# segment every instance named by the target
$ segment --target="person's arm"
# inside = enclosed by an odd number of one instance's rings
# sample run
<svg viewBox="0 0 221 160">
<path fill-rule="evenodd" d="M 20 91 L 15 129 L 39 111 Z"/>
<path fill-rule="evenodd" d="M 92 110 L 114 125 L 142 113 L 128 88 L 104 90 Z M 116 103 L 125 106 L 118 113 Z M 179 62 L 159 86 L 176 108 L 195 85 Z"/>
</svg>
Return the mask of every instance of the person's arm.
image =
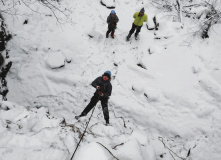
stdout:
<svg viewBox="0 0 221 160">
<path fill-rule="evenodd" d="M 119 21 L 119 19 L 117 15 L 116 17 L 116 23 L 120 22 Z"/>
<path fill-rule="evenodd" d="M 136 17 L 136 11 L 133 16 L 134 20 Z"/>
<path fill-rule="evenodd" d="M 93 87 L 97 89 L 98 83 L 100 77 L 99 77 L 95 79 L 91 84 Z"/>
<path fill-rule="evenodd" d="M 148 19 L 146 14 L 144 21 L 145 22 L 147 22 L 147 18 Z"/>
<path fill-rule="evenodd" d="M 109 25 L 110 21 L 110 16 L 108 16 L 107 18 L 107 22 Z"/>
</svg>

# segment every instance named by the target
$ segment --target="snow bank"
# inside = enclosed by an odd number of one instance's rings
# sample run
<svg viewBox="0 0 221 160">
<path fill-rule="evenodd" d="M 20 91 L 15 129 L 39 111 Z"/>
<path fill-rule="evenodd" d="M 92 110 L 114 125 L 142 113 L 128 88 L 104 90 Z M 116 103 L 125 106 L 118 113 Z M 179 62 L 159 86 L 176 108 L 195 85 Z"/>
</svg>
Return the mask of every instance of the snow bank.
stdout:
<svg viewBox="0 0 221 160">
<path fill-rule="evenodd" d="M 97 30 L 96 23 L 95 25 L 94 23 L 93 28 L 91 28 L 91 29 L 88 33 L 89 37 L 94 39 L 96 41 L 101 42 L 101 41 L 103 38 L 104 37 L 103 34 L 102 34 L 98 31 Z"/>
<path fill-rule="evenodd" d="M 50 68 L 54 69 L 63 67 L 65 64 L 65 58 L 63 54 L 59 52 L 54 52 L 56 53 L 50 53 L 47 57 L 46 59 L 46 63 Z"/>
<path fill-rule="evenodd" d="M 89 144 L 80 149 L 76 155 L 74 159 L 77 160 L 110 160 L 112 158 L 109 152 L 106 150 L 99 144 L 95 142 L 93 142 Z"/>
<path fill-rule="evenodd" d="M 144 160 L 141 149 L 141 146 L 139 142 L 135 139 L 134 139 L 132 140 L 131 140 L 116 148 L 117 152 L 116 157 L 118 157 L 118 159 L 123 160 Z"/>
<path fill-rule="evenodd" d="M 56 118 L 48 113 L 48 109 L 43 107 L 38 109 L 36 108 L 27 109 L 14 103 L 6 102 L 0 102 L 0 154 L 2 159 L 7 160 L 22 160 L 26 159 L 39 160 L 51 159 L 58 160 L 64 159 L 69 157 L 69 153 L 72 152 L 73 148 L 75 145 L 73 137 L 73 133 L 69 127 L 59 127 L 64 118 Z"/>
</svg>

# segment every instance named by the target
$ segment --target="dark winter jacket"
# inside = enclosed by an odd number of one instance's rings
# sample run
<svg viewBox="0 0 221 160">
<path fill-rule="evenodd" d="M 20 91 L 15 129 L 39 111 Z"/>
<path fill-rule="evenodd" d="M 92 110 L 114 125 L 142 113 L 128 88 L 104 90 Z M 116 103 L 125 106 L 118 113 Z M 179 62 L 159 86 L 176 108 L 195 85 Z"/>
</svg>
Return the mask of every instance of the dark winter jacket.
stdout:
<svg viewBox="0 0 221 160">
<path fill-rule="evenodd" d="M 115 14 L 112 18 L 111 13 L 107 18 L 108 27 L 110 30 L 110 28 L 114 29 L 118 28 L 116 27 L 119 20 L 118 16 Z"/>
<path fill-rule="evenodd" d="M 97 86 L 100 86 L 101 87 L 100 90 L 103 94 L 104 99 L 105 98 L 109 98 L 110 95 L 111 97 L 112 87 L 112 86 L 109 80 L 108 81 L 104 81 L 102 77 L 99 77 L 97 78 L 93 81 L 91 85 L 95 88 L 97 89 Z M 96 92 L 98 93 L 98 89 Z"/>
</svg>

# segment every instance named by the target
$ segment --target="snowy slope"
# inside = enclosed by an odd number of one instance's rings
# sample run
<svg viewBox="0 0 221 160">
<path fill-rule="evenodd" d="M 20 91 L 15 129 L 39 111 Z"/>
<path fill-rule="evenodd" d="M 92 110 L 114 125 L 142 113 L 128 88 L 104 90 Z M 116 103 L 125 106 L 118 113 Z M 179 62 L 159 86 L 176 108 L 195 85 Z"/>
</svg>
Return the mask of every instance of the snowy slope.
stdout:
<svg viewBox="0 0 221 160">
<path fill-rule="evenodd" d="M 95 112 L 89 125 L 88 130 L 74 158 L 76 160 L 113 159 L 113 157 L 100 143 L 107 147 L 119 160 L 167 160 L 183 158 L 198 160 L 221 160 L 221 127 L 220 123 L 221 117 L 221 73 L 220 68 L 221 56 L 220 52 L 221 30 L 218 24 L 210 31 L 210 38 L 203 40 L 199 37 L 194 37 L 189 33 L 190 19 L 184 19 L 188 25 L 182 25 L 164 17 L 163 13 L 159 13 L 146 1 L 121 0 L 115 2 L 116 12 L 120 20 L 117 27 L 115 39 L 106 39 L 105 35 L 107 28 L 106 19 L 111 10 L 101 5 L 100 1 L 88 0 L 77 1 L 63 0 L 60 5 L 70 8 L 72 12 L 69 16 L 73 23 L 59 24 L 55 18 L 44 16 L 26 9 L 24 5 L 20 5 L 21 16 L 17 16 L 15 21 L 11 16 L 6 14 L 5 20 L 10 31 L 14 34 L 14 38 L 9 42 L 10 54 L 9 60 L 14 63 L 7 77 L 9 92 L 7 96 L 9 102 L 1 102 L 0 113 L 1 127 L 0 145 L 1 160 L 21 160 L 26 159 L 51 160 L 67 160 L 71 157 L 88 120 L 89 115 L 79 121 L 75 120 L 74 116 L 80 114 L 89 101 L 95 90 L 89 84 L 106 70 L 112 71 L 112 78 L 113 92 L 109 101 L 110 121 L 113 126 L 105 126 L 100 103 L 96 107 Z M 133 36 L 131 42 L 126 42 L 125 38 L 131 28 L 133 12 L 139 11 L 144 6 L 147 14 L 149 16 L 148 25 L 152 25 L 152 17 L 156 14 L 160 25 L 158 31 L 152 30 L 147 30 L 145 24 L 142 28 L 139 41 L 134 40 Z M 36 7 L 40 12 L 45 10 L 40 7 Z M 29 23 L 22 24 L 27 18 Z M 60 123 L 65 119 L 66 123 Z"/>
</svg>

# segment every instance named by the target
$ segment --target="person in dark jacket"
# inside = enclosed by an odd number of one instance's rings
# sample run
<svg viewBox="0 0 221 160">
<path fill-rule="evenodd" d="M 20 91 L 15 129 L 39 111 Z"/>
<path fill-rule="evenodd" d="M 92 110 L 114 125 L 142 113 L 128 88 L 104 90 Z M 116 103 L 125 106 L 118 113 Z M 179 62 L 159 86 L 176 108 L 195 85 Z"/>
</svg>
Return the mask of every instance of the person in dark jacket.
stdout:
<svg viewBox="0 0 221 160">
<path fill-rule="evenodd" d="M 112 90 L 112 86 L 110 82 L 111 78 L 111 73 L 110 71 L 106 71 L 102 76 L 97 78 L 93 81 L 91 85 L 92 85 L 96 90 L 93 97 L 92 97 L 90 102 L 79 116 L 74 117 L 77 119 L 78 119 L 83 116 L 86 116 L 91 109 L 96 105 L 98 101 L 101 101 L 102 108 L 103 110 L 104 118 L 106 122 L 106 125 L 110 124 L 109 123 L 109 117 L 108 104 L 108 100 L 111 95 Z"/>
<path fill-rule="evenodd" d="M 135 38 L 136 39 L 138 39 L 138 36 L 141 29 L 143 25 L 143 22 L 147 22 L 147 18 L 148 18 L 146 14 L 144 13 L 145 11 L 143 7 L 140 11 L 141 12 L 138 12 L 134 13 L 133 18 L 134 18 L 134 22 L 133 22 L 131 30 L 130 30 L 128 35 L 127 37 L 127 41 L 129 40 L 131 36 L 134 32 L 136 29 Z"/>
<path fill-rule="evenodd" d="M 108 27 L 108 31 L 106 33 L 106 38 L 110 37 L 109 36 L 110 31 L 111 33 L 111 37 L 114 38 L 114 34 L 115 30 L 117 27 L 116 27 L 119 20 L 119 19 L 114 10 L 112 10 L 110 14 L 107 18 Z"/>
</svg>

